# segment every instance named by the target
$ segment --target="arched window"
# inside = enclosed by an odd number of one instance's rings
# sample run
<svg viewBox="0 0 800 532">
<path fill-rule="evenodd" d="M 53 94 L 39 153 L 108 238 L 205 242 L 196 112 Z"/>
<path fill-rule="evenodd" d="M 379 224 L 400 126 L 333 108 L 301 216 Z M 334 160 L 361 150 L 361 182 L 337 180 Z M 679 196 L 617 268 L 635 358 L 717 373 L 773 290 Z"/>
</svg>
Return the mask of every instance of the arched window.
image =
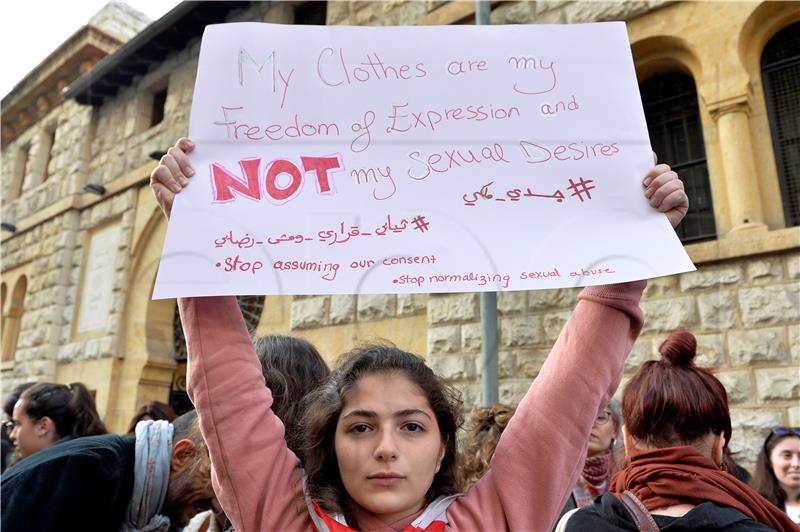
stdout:
<svg viewBox="0 0 800 532">
<path fill-rule="evenodd" d="M 186 392 L 186 371 L 187 349 L 186 342 L 180 319 L 177 305 L 176 304 L 173 320 L 173 354 L 177 364 L 170 391 L 170 404 L 179 415 L 193 408 Z M 264 306 L 265 296 L 237 296 L 238 303 L 244 317 L 246 325 L 251 336 L 255 334 Z"/>
<path fill-rule="evenodd" d="M 16 349 L 20 327 L 24 306 L 24 301 L 27 289 L 27 278 L 23 275 L 17 281 L 12 291 L 10 304 L 4 320 L 2 350 L 2 362 L 14 360 L 14 353 Z"/>
<path fill-rule="evenodd" d="M 689 243 L 716 238 L 716 231 L 703 136 L 699 113 L 695 83 L 690 75 L 678 72 L 658 76 L 643 83 L 640 88 L 651 144 L 659 159 L 669 164 L 680 175 L 690 199 L 690 208 L 688 214 L 676 230 L 682 242 Z"/>
<path fill-rule="evenodd" d="M 795 22 L 774 35 L 764 48 L 761 59 L 761 68 L 763 84 L 777 168 L 783 200 L 786 226 L 800 226 L 800 22 Z"/>
</svg>

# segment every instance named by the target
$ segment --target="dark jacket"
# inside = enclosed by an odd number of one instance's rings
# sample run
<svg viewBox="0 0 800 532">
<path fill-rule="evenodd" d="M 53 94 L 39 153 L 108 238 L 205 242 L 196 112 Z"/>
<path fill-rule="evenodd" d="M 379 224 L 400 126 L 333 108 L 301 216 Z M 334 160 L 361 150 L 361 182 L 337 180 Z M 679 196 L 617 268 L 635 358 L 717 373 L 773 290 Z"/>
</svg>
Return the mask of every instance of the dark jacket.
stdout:
<svg viewBox="0 0 800 532">
<path fill-rule="evenodd" d="M 556 525 L 565 514 L 574 509 L 578 507 L 573 493 L 570 493 L 570 495 L 566 502 L 564 507 L 561 512 L 558 519 L 552 528 L 555 529 Z"/>
<path fill-rule="evenodd" d="M 0 480 L 0 497 L 2 504 L 1 528 L 3 532 L 68 530 L 116 532 L 124 520 L 133 487 L 135 436 L 104 435 L 80 438 L 47 448 L 22 460 L 5 471 Z"/>
<path fill-rule="evenodd" d="M 697 506 L 681 517 L 672 517 L 657 515 L 652 515 L 661 531 L 668 532 L 710 531 L 740 532 L 749 531 L 773 531 L 769 527 L 753 520 L 734 508 L 721 506 L 710 502 L 706 502 Z M 566 532 L 600 532 L 637 531 L 635 523 L 623 504 L 612 493 L 606 493 L 592 504 L 573 513 L 567 524 Z"/>
</svg>

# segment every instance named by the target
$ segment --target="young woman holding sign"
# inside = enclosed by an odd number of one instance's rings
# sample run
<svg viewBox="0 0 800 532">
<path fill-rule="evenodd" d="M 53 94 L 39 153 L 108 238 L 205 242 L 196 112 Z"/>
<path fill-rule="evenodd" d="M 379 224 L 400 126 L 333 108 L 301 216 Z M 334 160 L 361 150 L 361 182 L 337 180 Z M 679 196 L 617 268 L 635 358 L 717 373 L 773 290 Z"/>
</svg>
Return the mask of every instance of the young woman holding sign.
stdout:
<svg viewBox="0 0 800 532">
<path fill-rule="evenodd" d="M 419 357 L 393 347 L 371 346 L 351 351 L 327 381 L 307 399 L 303 471 L 298 457 L 286 447 L 283 425 L 269 408 L 272 403 L 235 297 L 189 298 L 178 300 L 189 352 L 188 391 L 196 407 L 214 466 L 212 477 L 219 500 L 236 529 L 244 532 L 309 530 L 328 531 L 367 530 L 397 531 L 492 530 L 550 530 L 582 468 L 589 432 L 600 408 L 606 405 L 621 379 L 624 361 L 640 331 L 643 319 L 638 304 L 646 282 L 636 282 L 585 288 L 572 315 L 499 442 L 489 471 L 465 495 L 460 493 L 455 433 L 461 422 L 460 400 Z M 181 138 L 151 174 L 151 187 L 164 212 L 169 215 L 174 197 L 194 173 L 186 155 L 194 144 Z M 645 197 L 676 226 L 685 214 L 689 204 L 680 179 L 665 165 L 658 165 L 644 178 Z M 587 378 L 586 365 L 594 367 Z"/>
</svg>

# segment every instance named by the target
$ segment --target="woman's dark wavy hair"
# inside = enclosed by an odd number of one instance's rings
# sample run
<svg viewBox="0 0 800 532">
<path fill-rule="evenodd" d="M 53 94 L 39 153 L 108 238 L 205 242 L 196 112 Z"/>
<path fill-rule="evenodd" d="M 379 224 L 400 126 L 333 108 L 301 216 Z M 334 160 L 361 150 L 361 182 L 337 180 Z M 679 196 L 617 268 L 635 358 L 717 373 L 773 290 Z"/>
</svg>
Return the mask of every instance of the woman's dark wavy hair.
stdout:
<svg viewBox="0 0 800 532">
<path fill-rule="evenodd" d="M 330 373 L 328 366 L 313 344 L 301 338 L 281 335 L 269 335 L 255 339 L 254 348 L 261 365 L 266 385 L 270 390 L 273 398 L 272 411 L 284 423 L 287 446 L 300 457 L 302 444 L 301 417 L 302 400 L 326 379 Z"/>
<path fill-rule="evenodd" d="M 173 408 L 169 405 L 165 403 L 157 401 L 152 401 L 142 405 L 138 410 L 131 420 L 127 433 L 131 434 L 135 433 L 136 425 L 140 421 L 146 417 L 152 420 L 165 420 L 171 422 L 176 419 L 177 415 Z"/>
<path fill-rule="evenodd" d="M 350 523 L 355 523 L 348 496 L 340 477 L 334 442 L 337 423 L 349 394 L 363 376 L 379 373 L 394 373 L 402 375 L 419 386 L 425 395 L 436 417 L 442 440 L 445 444 L 445 454 L 439 471 L 435 476 L 426 496 L 428 502 L 440 496 L 458 493 L 461 489 L 460 469 L 456 433 L 463 421 L 460 394 L 436 376 L 420 357 L 386 344 L 362 346 L 342 356 L 341 362 L 326 382 L 306 398 L 304 424 L 305 446 L 303 450 L 308 495 L 326 511 L 332 513 L 342 513 Z"/>
<path fill-rule="evenodd" d="M 6 399 L 3 409 L 9 419 L 13 417 L 13 410 L 22 393 L 29 388 L 36 384 L 35 380 L 34 382 L 27 382 L 16 386 L 9 395 Z"/>
<path fill-rule="evenodd" d="M 788 438 L 799 438 L 796 434 L 791 433 L 784 435 L 778 435 L 770 432 L 765 441 L 757 458 L 754 473 L 751 482 L 751 487 L 761 495 L 775 505 L 780 507 L 784 507 L 787 497 L 785 490 L 783 490 L 775 476 L 772 462 L 770 457 L 773 450 L 777 445 L 781 441 Z"/>
<path fill-rule="evenodd" d="M 56 431 L 60 437 L 79 437 L 106 434 L 107 430 L 96 411 L 95 402 L 89 390 L 81 383 L 74 383 L 67 385 L 51 383 L 38 383 L 25 390 L 20 396 L 20 400 L 27 415 L 34 421 L 47 417 L 53 421 Z"/>
</svg>

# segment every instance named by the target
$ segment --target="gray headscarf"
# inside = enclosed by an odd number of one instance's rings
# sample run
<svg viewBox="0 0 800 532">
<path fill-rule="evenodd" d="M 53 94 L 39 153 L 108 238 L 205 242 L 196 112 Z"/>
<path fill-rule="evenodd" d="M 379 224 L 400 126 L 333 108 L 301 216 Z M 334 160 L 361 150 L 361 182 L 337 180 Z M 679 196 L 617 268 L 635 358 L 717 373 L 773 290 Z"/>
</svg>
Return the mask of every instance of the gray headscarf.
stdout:
<svg viewBox="0 0 800 532">
<path fill-rule="evenodd" d="M 128 508 L 125 521 L 121 528 L 121 532 L 166 532 L 170 526 L 170 521 L 166 516 L 159 514 L 167 493 L 172 453 L 173 425 L 165 420 L 147 420 L 138 422 L 136 429 L 134 480 L 133 492 Z"/>
</svg>

